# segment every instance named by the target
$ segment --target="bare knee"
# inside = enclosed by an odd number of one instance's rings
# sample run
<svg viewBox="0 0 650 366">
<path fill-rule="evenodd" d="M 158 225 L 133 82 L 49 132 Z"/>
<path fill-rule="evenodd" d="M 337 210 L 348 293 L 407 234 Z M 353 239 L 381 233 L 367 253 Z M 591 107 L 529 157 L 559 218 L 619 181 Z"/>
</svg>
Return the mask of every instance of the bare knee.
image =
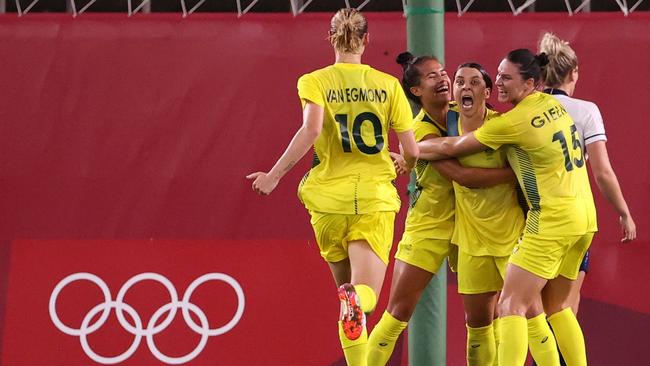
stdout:
<svg viewBox="0 0 650 366">
<path fill-rule="evenodd" d="M 420 268 L 401 261 L 397 260 L 395 264 L 391 287 L 391 291 L 387 310 L 390 314 L 401 321 L 408 322 L 414 313 L 417 304 L 424 290 L 431 280 L 433 274 Z"/>
<path fill-rule="evenodd" d="M 488 293 L 465 295 L 462 296 L 465 310 L 466 323 L 469 327 L 476 328 L 487 326 L 491 324 L 495 316 L 496 292 Z"/>
<path fill-rule="evenodd" d="M 500 317 L 513 315 L 520 316 L 526 316 L 528 311 L 535 301 L 541 301 L 540 294 L 547 283 L 547 280 L 513 264 L 509 264 L 507 271 L 504 287 L 499 299 L 497 308 Z"/>
<path fill-rule="evenodd" d="M 527 310 L 526 314 L 526 318 L 530 319 L 535 317 L 545 312 L 545 310 L 542 302 L 541 299 L 536 299 L 531 302 L 531 303 Z"/>
<path fill-rule="evenodd" d="M 581 297 L 580 293 L 578 292 L 573 301 L 571 305 L 573 311 L 575 315 L 577 315 L 579 308 L 580 301 Z"/>
<path fill-rule="evenodd" d="M 558 312 L 570 307 L 576 314 L 580 298 L 580 284 L 581 283 L 559 278 L 548 283 L 542 292 L 543 306 L 546 313 L 550 315 Z"/>
<path fill-rule="evenodd" d="M 401 321 L 408 322 L 412 316 L 418 301 L 411 301 L 404 299 L 400 301 L 390 301 L 387 307 L 387 310 L 392 316 Z"/>
<path fill-rule="evenodd" d="M 510 295 L 502 294 L 498 301 L 497 308 L 498 313 L 500 317 L 508 316 L 513 315 L 522 316 L 526 316 L 527 313 L 532 303 L 531 299 L 527 299 Z"/>
<path fill-rule="evenodd" d="M 484 327 L 489 325 L 493 323 L 494 318 L 493 316 L 486 314 L 466 314 L 466 323 L 469 327 L 473 328 L 477 328 Z"/>
<path fill-rule="evenodd" d="M 572 307 L 572 303 L 569 301 L 556 301 L 558 302 L 546 303 L 544 305 L 544 309 L 547 314 L 550 315 L 554 314 L 561 311 L 566 308 Z"/>
</svg>

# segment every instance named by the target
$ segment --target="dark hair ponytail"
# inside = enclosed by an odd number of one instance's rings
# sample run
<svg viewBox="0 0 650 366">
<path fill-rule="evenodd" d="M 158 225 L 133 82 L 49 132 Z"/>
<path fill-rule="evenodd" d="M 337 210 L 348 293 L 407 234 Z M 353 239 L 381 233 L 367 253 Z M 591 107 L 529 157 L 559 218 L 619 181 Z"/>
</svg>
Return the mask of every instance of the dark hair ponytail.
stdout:
<svg viewBox="0 0 650 366">
<path fill-rule="evenodd" d="M 396 59 L 396 63 L 400 64 L 402 66 L 403 70 L 406 70 L 411 63 L 415 60 L 415 58 L 410 52 L 406 51 L 399 54 Z"/>
<path fill-rule="evenodd" d="M 540 52 L 542 53 L 535 55 L 535 58 L 540 67 L 543 68 L 549 63 L 549 59 L 548 55 L 544 52 Z"/>
<path fill-rule="evenodd" d="M 549 63 L 549 59 L 546 53 L 535 54 L 528 49 L 516 49 L 509 52 L 506 58 L 511 62 L 518 65 L 520 75 L 525 80 L 532 78 L 536 85 L 540 80 L 541 72 L 544 67 Z"/>
<path fill-rule="evenodd" d="M 410 90 L 411 87 L 419 85 L 422 74 L 419 69 L 418 66 L 427 61 L 433 60 L 434 61 L 439 62 L 436 57 L 428 55 L 416 57 L 408 51 L 399 54 L 396 59 L 396 63 L 401 64 L 403 71 L 402 86 L 407 97 L 418 105 L 422 105 L 419 97 L 414 95 Z"/>
</svg>

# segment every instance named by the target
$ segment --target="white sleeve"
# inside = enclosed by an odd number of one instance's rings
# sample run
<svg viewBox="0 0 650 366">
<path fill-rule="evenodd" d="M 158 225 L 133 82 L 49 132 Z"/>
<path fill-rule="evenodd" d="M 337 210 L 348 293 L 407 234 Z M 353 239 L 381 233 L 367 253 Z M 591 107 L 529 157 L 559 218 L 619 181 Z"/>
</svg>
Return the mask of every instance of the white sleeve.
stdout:
<svg viewBox="0 0 650 366">
<path fill-rule="evenodd" d="M 603 120 L 600 112 L 598 107 L 593 103 L 589 102 L 585 107 L 584 121 L 583 136 L 585 146 L 597 141 L 607 141 Z"/>
</svg>

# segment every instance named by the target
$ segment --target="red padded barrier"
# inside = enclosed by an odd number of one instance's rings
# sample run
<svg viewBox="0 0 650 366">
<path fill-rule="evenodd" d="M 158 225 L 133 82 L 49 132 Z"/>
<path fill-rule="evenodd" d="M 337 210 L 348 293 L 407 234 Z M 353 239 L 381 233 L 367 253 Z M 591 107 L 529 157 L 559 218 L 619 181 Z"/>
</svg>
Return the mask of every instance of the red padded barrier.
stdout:
<svg viewBox="0 0 650 366">
<path fill-rule="evenodd" d="M 74 364 L 69 357 L 84 357 L 78 342 L 61 333 L 47 319 L 44 306 L 55 284 L 69 273 L 96 270 L 116 283 L 111 288 L 115 293 L 123 281 L 138 273 L 157 270 L 173 274 L 180 289 L 188 285 L 196 271 L 194 257 L 177 256 L 174 250 L 159 253 L 155 263 L 147 253 L 159 250 L 142 240 L 153 238 L 164 247 L 165 239 L 217 241 L 212 245 L 192 244 L 198 258 L 220 255 L 213 267 L 204 264 L 201 270 L 219 272 L 251 254 L 258 266 L 239 268 L 240 273 L 251 271 L 250 287 L 267 286 L 256 299 L 269 305 L 268 311 L 254 305 L 229 336 L 229 352 L 251 352 L 250 343 L 265 339 L 279 344 L 266 350 L 270 364 L 289 364 L 283 342 L 291 341 L 274 334 L 277 319 L 263 324 L 251 320 L 283 316 L 285 311 L 272 288 L 283 285 L 288 276 L 318 304 L 327 302 L 322 292 L 332 286 L 325 265 L 321 263 L 315 248 L 300 246 L 313 239 L 307 215 L 295 196 L 296 185 L 310 164 L 307 158 L 286 177 L 272 196 L 263 198 L 256 196 L 243 176 L 252 171 L 270 168 L 300 124 L 301 115 L 295 85 L 299 75 L 333 62 L 332 50 L 325 38 L 330 14 L 249 14 L 238 20 L 234 14 L 195 14 L 185 20 L 175 13 L 130 17 L 113 14 L 84 14 L 75 20 L 66 15 L 31 14 L 19 19 L 11 15 L 0 16 L 0 57 L 4 72 L 0 73 L 0 230 L 4 252 L 10 251 L 8 289 L 0 298 L 8 299 L 2 353 L 6 365 L 35 364 L 36 360 L 13 358 L 37 337 L 18 320 L 29 319 L 40 324 L 51 345 L 60 345 L 61 357 L 47 359 L 52 364 Z M 650 56 L 650 14 L 561 14 L 467 14 L 460 19 L 451 14 L 446 17 L 446 59 L 450 72 L 462 61 L 479 61 L 494 75 L 498 62 L 509 49 L 534 46 L 543 30 L 551 30 L 572 43 L 580 59 L 580 78 L 575 96 L 598 103 L 606 123 L 611 159 L 639 228 L 639 241 L 622 247 L 615 211 L 596 193 L 601 230 L 594 243 L 591 269 L 583 296 L 642 314 L 644 320 L 650 312 L 650 267 L 645 263 L 650 256 L 647 236 L 650 158 L 645 146 L 649 72 L 646 63 Z M 369 14 L 371 41 L 363 61 L 398 76 L 394 56 L 406 48 L 405 19 L 397 13 Z M 315 348 L 324 357 L 309 364 L 331 363 L 341 356 L 330 324 L 320 314 L 328 312 L 315 307 L 300 310 L 300 317 L 310 323 L 310 338 L 300 352 Z M 118 241 L 113 250 L 131 256 L 128 265 L 91 239 Z M 116 264 L 96 267 L 87 259 L 104 253 Z M 227 357 L 209 343 L 201 357 L 208 359 Z M 260 240 L 272 240 L 274 251 L 255 252 Z M 622 350 L 612 350 L 610 361 L 592 359 L 592 365 L 613 364 Z M 45 242 L 19 241 L 7 250 L 10 240 L 22 239 L 59 239 Z M 224 250 L 225 243 L 244 245 L 248 250 Z M 449 356 L 450 364 L 463 361 L 457 352 Z M 277 267 L 282 269 L 277 277 L 266 277 Z M 148 364 L 152 359 L 140 358 L 137 364 Z M 403 211 L 396 232 L 402 232 Z M 450 338 L 452 344 L 462 344 L 465 340 Z M 449 311 L 458 320 L 458 308 Z M 75 257 L 80 249 L 91 251 Z"/>
<path fill-rule="evenodd" d="M 2 361 L 3 365 L 32 365 L 45 364 L 44 360 L 54 360 L 57 365 L 88 365 L 91 359 L 95 361 L 122 356 L 124 366 L 158 364 L 167 357 L 190 361 L 194 364 L 251 365 L 323 364 L 338 353 L 336 332 L 323 333 L 323 342 L 314 342 L 300 333 L 301 327 L 331 328 L 331 318 L 308 316 L 308 309 L 316 313 L 337 312 L 337 299 L 322 291 L 312 294 L 314 288 L 334 287 L 321 274 L 327 271 L 326 265 L 315 256 L 308 255 L 314 248 L 299 241 L 278 240 L 238 241 L 216 240 L 207 241 L 125 240 L 61 241 L 14 241 L 11 261 L 12 271 L 5 325 L 12 333 L 5 333 Z M 154 327 L 148 322 L 162 306 L 172 302 L 173 295 L 179 302 L 159 314 Z M 90 272 L 98 278 L 83 277 L 67 283 L 62 281 L 71 274 Z M 126 321 L 120 323 L 114 312 L 115 307 L 123 308 Z M 104 297 L 100 286 L 106 286 L 110 300 L 118 301 L 111 307 Z M 181 315 L 183 306 L 187 306 L 193 320 L 185 320 Z M 130 334 L 125 323 L 141 330 L 141 335 Z M 170 309 L 178 312 L 171 323 L 165 324 Z M 202 330 L 199 312 L 204 315 L 208 329 Z M 114 311 L 104 320 L 100 317 L 105 309 Z M 191 291 L 189 285 L 201 278 L 205 278 Z M 80 346 L 81 337 L 88 341 L 87 349 Z M 94 318 L 91 311 L 98 303 L 104 306 L 96 309 Z M 137 316 L 142 324 L 138 327 L 132 316 Z M 197 332 L 190 329 L 190 322 L 194 322 Z M 183 305 L 183 297 L 189 293 L 187 302 Z M 123 302 L 117 299 L 123 290 Z M 200 351 L 196 356 L 191 353 L 196 348 Z M 206 344 L 200 347 L 202 335 Z M 283 269 L 277 266 L 291 263 Z M 240 299 L 235 289 L 242 291 Z M 40 352 L 31 351 L 36 345 Z M 161 276 L 150 276 L 149 271 Z M 136 274 L 141 276 L 129 282 Z"/>
</svg>

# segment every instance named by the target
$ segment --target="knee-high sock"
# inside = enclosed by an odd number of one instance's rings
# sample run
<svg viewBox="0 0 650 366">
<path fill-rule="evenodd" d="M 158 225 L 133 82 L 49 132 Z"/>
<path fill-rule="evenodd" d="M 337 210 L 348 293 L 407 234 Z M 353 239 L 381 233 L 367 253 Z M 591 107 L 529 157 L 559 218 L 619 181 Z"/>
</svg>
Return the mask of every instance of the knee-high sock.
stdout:
<svg viewBox="0 0 650 366">
<path fill-rule="evenodd" d="M 494 335 L 495 343 L 495 350 L 497 350 L 495 353 L 495 357 L 492 365 L 494 366 L 498 366 L 499 365 L 498 360 L 498 351 L 500 340 L 500 319 L 498 319 L 500 318 L 494 319 L 493 324 L 492 322 Z"/>
<path fill-rule="evenodd" d="M 493 325 L 492 324 L 483 327 L 475 328 L 467 326 L 467 343 L 466 348 L 467 366 L 488 366 L 492 365 L 496 356 L 496 351 Z"/>
<path fill-rule="evenodd" d="M 527 355 L 528 344 L 527 321 L 523 316 L 512 315 L 500 318 L 500 342 L 498 350 L 499 366 L 520 366 L 524 365 Z"/>
<path fill-rule="evenodd" d="M 377 303 L 377 296 L 374 290 L 370 287 L 364 284 L 355 284 L 354 287 L 355 291 L 359 297 L 361 307 L 364 313 L 369 313 L 374 310 Z"/>
<path fill-rule="evenodd" d="M 368 338 L 367 331 L 365 327 L 360 337 L 355 340 L 349 340 L 346 336 L 340 321 L 338 323 L 339 337 L 345 357 L 348 366 L 367 366 L 367 348 Z"/>
<path fill-rule="evenodd" d="M 587 361 L 584 337 L 579 324 L 571 308 L 570 307 L 549 316 L 548 320 L 552 327 L 559 347 L 563 357 L 568 366 L 587 366 Z"/>
<path fill-rule="evenodd" d="M 394 317 L 389 312 L 384 312 L 384 314 L 371 333 L 368 342 L 368 366 L 385 366 L 392 354 L 397 340 L 402 332 L 406 327 L 408 323 L 401 321 Z"/>
<path fill-rule="evenodd" d="M 555 338 L 546 320 L 546 313 L 542 313 L 537 316 L 528 320 L 528 343 L 531 354 L 537 365 L 542 366 L 560 366 L 559 355 Z"/>
</svg>

